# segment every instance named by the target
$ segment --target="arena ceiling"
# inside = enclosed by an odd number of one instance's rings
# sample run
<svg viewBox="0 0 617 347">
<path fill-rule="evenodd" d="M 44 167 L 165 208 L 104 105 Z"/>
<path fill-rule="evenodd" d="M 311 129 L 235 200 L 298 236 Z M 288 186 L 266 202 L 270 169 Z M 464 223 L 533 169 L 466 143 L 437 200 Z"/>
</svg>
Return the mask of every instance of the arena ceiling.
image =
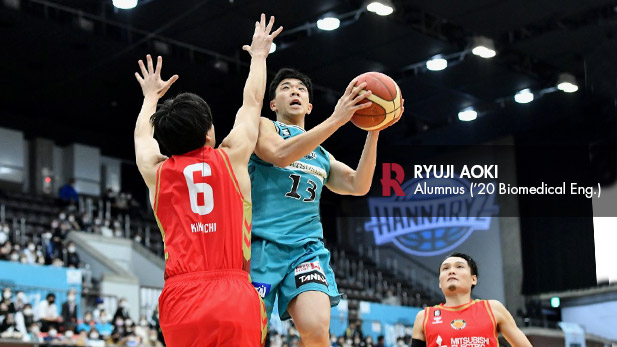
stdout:
<svg viewBox="0 0 617 347">
<path fill-rule="evenodd" d="M 383 137 L 385 143 L 424 144 L 480 143 L 505 135 L 549 131 L 581 134 L 585 141 L 603 141 L 616 136 L 615 123 L 617 92 L 617 0 L 544 0 L 394 1 L 395 13 L 384 18 L 362 10 L 364 2 L 360 0 L 251 1 L 247 0 L 144 0 L 133 10 L 116 10 L 108 0 L 3 0 L 0 6 L 0 29 L 3 114 L 0 118 L 0 126 L 23 130 L 27 136 L 52 138 L 60 145 L 78 142 L 101 147 L 104 154 L 133 159 L 132 132 L 141 101 L 141 93 L 133 75 L 137 68 L 136 61 L 149 53 L 165 56 L 164 75 L 179 74 L 180 78 L 171 92 L 190 91 L 202 95 L 212 106 L 219 139 L 230 130 L 235 112 L 239 105 L 249 59 L 240 46 L 250 43 L 254 22 L 261 12 L 275 16 L 285 30 L 277 42 L 280 48 L 268 58 L 268 66 L 271 73 L 282 67 L 295 67 L 308 74 L 316 85 L 315 111 L 308 117 L 307 126 L 311 127 L 329 115 L 346 84 L 355 76 L 366 71 L 379 71 L 389 74 L 399 83 L 405 99 L 405 118 Z M 573 94 L 558 92 L 548 93 L 530 104 L 520 105 L 510 101 L 516 91 L 526 88 L 536 91 L 554 86 L 558 75 L 564 71 L 576 76 L 580 90 Z M 332 147 L 351 148 L 359 154 L 363 133 L 348 124 L 326 144 Z M 494 41 L 498 55 L 490 60 L 459 53 L 469 49 L 471 36 L 486 36 Z M 462 57 L 445 70 L 437 72 L 426 71 L 422 63 L 437 54 Z M 329 11 L 343 17 L 341 28 L 331 32 L 319 31 L 313 23 Z M 480 117 L 475 122 L 463 123 L 457 119 L 458 111 L 469 106 L 479 107 Z"/>
</svg>

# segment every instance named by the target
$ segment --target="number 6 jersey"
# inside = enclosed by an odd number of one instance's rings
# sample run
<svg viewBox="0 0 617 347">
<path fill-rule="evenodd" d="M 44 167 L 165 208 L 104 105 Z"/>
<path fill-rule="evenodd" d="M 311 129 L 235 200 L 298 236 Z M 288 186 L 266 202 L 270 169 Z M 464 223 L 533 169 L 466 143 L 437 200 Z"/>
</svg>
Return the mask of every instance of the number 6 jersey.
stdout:
<svg viewBox="0 0 617 347">
<path fill-rule="evenodd" d="M 165 278 L 186 273 L 201 271 L 236 269 L 250 271 L 251 209 L 251 203 L 244 199 L 227 155 L 223 150 L 206 146 L 182 155 L 174 155 L 158 167 L 155 197 L 153 208 L 163 238 L 166 263 L 165 268 Z"/>
<path fill-rule="evenodd" d="M 278 167 L 264 161 L 253 153 L 249 162 L 249 171 L 251 182 L 253 205 L 253 235 L 262 239 L 293 247 L 305 244 L 311 241 L 317 241 L 323 238 L 323 229 L 320 221 L 319 204 L 322 189 L 328 179 L 330 168 L 330 158 L 326 150 L 319 146 L 307 155 L 284 168 Z M 274 125 L 279 135 L 285 139 L 302 134 L 306 131 L 299 127 L 275 121 Z"/>
</svg>

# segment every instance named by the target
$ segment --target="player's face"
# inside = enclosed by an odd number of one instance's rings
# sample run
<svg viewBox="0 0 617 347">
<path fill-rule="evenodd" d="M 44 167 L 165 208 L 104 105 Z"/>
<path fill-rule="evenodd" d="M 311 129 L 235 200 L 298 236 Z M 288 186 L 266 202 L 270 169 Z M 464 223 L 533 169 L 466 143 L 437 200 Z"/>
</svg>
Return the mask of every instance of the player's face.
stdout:
<svg viewBox="0 0 617 347">
<path fill-rule="evenodd" d="M 473 285 L 477 284 L 477 276 L 471 274 L 471 269 L 465 259 L 458 257 L 449 257 L 441 264 L 439 278 L 440 287 L 446 295 L 450 292 L 455 292 L 461 290 L 466 291 L 470 291 L 472 286 Z"/>
<path fill-rule="evenodd" d="M 310 114 L 312 106 L 309 101 L 309 94 L 308 89 L 300 80 L 289 78 L 280 82 L 276 89 L 275 99 L 270 102 L 271 110 L 278 113 L 294 116 Z"/>
</svg>

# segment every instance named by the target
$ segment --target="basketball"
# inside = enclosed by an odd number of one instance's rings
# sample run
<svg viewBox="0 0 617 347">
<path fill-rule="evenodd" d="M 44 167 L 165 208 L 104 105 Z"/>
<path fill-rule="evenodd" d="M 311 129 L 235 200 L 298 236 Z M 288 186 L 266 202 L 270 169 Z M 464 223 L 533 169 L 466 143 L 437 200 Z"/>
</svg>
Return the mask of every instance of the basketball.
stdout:
<svg viewBox="0 0 617 347">
<path fill-rule="evenodd" d="M 357 84 L 364 82 L 368 83 L 364 90 L 360 91 L 360 95 L 371 89 L 372 94 L 366 99 L 361 102 L 364 103 L 370 101 L 373 103 L 370 107 L 356 111 L 351 120 L 353 124 L 364 130 L 370 131 L 383 129 L 395 121 L 401 116 L 402 110 L 402 97 L 400 89 L 394 80 L 385 74 L 377 72 L 367 72 L 357 77 Z"/>
</svg>

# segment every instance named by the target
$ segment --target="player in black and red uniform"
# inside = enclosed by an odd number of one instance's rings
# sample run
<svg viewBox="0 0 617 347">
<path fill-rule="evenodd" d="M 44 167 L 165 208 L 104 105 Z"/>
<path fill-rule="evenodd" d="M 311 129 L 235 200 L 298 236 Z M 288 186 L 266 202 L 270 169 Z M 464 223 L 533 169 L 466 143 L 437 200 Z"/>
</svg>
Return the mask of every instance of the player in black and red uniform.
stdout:
<svg viewBox="0 0 617 347">
<path fill-rule="evenodd" d="M 478 269 L 474 260 L 468 255 L 461 253 L 452 253 L 441 263 L 439 275 L 439 285 L 445 296 L 445 303 L 432 307 L 428 307 L 418 313 L 414 323 L 412 339 L 412 347 L 456 347 L 460 346 L 499 347 L 498 335 L 500 332 L 513 347 L 531 347 L 532 345 L 517 326 L 513 318 L 506 308 L 498 300 L 471 300 L 471 290 L 478 282 Z"/>
<path fill-rule="evenodd" d="M 135 76 L 143 89 L 144 102 L 135 127 L 135 145 L 137 165 L 149 189 L 152 206 L 163 237 L 165 258 L 165 287 L 159 299 L 160 323 L 167 346 L 260 346 L 264 342 L 267 322 L 264 305 L 250 281 L 251 197 L 248 161 L 256 143 L 267 75 L 266 60 L 272 41 L 283 28 L 270 33 L 274 22 L 273 16 L 267 25 L 263 13 L 260 22 L 255 23 L 255 31 L 251 45 L 242 47 L 251 54 L 250 72 L 245 85 L 242 106 L 238 111 L 233 129 L 217 149 L 211 112 L 205 101 L 196 95 L 184 93 L 166 101 L 156 110 L 157 102 L 177 79 L 177 75 L 164 82 L 160 76 L 162 60 L 159 56 L 155 69 L 151 57 L 147 55 L 147 68 L 140 59 L 141 74 Z M 163 151 L 169 158 L 162 155 L 159 146 Z"/>
</svg>

